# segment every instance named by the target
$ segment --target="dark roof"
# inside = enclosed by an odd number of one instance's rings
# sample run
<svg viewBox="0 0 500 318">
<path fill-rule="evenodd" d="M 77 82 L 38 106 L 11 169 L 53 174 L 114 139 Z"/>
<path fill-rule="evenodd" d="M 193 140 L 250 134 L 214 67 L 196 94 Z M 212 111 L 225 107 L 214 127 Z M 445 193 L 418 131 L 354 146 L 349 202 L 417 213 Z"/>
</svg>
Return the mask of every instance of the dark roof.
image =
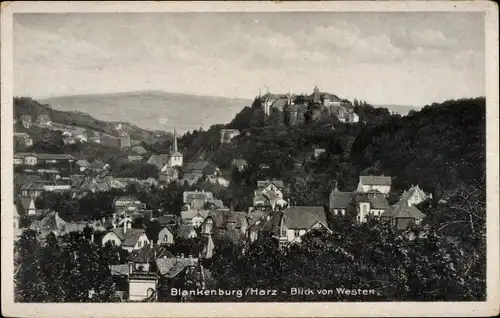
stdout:
<svg viewBox="0 0 500 318">
<path fill-rule="evenodd" d="M 40 191 L 45 191 L 44 184 L 45 186 L 46 182 L 40 181 L 28 181 L 21 186 L 21 191 L 25 190 Z"/>
<path fill-rule="evenodd" d="M 201 161 L 192 162 L 188 162 L 183 169 L 185 173 L 203 172 L 204 169 L 209 166 L 210 163 L 208 161 L 204 161 L 200 160 Z"/>
<path fill-rule="evenodd" d="M 194 226 L 192 225 L 180 225 L 177 229 L 177 236 L 183 238 L 188 238 L 190 233 L 195 230 Z"/>
<path fill-rule="evenodd" d="M 47 214 L 42 220 L 38 221 L 34 221 L 30 226 L 31 229 L 46 230 L 44 231 L 50 230 L 50 231 L 54 230 L 58 231 L 59 230 L 64 230 L 66 223 L 62 218 L 60 218 L 57 212 L 52 211 Z"/>
<path fill-rule="evenodd" d="M 360 182 L 365 185 L 389 185 L 390 187 L 392 180 L 391 182 L 391 177 L 383 176 L 360 176 Z"/>
<path fill-rule="evenodd" d="M 274 184 L 275 186 L 279 188 L 283 188 L 284 186 L 283 182 L 280 180 L 260 180 L 262 181 L 258 181 L 257 184 L 258 188 L 264 188 L 270 185 L 270 184 Z"/>
<path fill-rule="evenodd" d="M 326 227 L 327 225 L 326 215 L 323 207 L 319 206 L 295 206 L 286 208 L 283 212 L 284 221 L 286 226 L 291 229 L 307 229 L 309 228 L 319 221 L 323 223 Z"/>
<path fill-rule="evenodd" d="M 122 245 L 125 246 L 135 246 L 139 238 L 146 231 L 143 229 L 135 229 L 131 228 L 126 230 L 125 234 L 123 228 L 117 228 L 112 230 L 110 231 L 114 233 L 120 238 L 121 242 L 122 240 Z"/>
<path fill-rule="evenodd" d="M 382 215 L 382 217 L 402 218 L 406 218 L 421 219 L 426 215 L 419 210 L 419 209 L 412 205 L 413 206 L 408 206 L 406 200 L 400 200 L 394 205 L 388 208 Z"/>
<path fill-rule="evenodd" d="M 389 204 L 386 198 L 382 193 L 378 192 L 371 192 L 367 193 L 358 193 L 356 196 L 356 200 L 358 203 L 361 202 L 366 202 L 370 203 L 371 210 L 372 209 L 387 209 L 389 208 Z"/>
<path fill-rule="evenodd" d="M 227 228 L 227 224 L 231 222 L 236 222 L 236 228 L 241 228 L 241 226 L 247 224 L 246 213 L 244 212 L 239 212 L 228 210 L 216 210 L 214 211 L 210 211 L 207 218 L 212 218 L 214 221 L 214 225 L 219 228 Z"/>
<path fill-rule="evenodd" d="M 157 258 L 161 258 L 165 257 L 170 258 L 175 256 L 164 247 L 155 244 L 152 248 L 150 245 L 146 245 L 138 250 L 132 252 L 129 257 L 129 261 L 137 263 L 147 263 L 155 261 Z"/>
<path fill-rule="evenodd" d="M 196 258 L 160 258 L 156 260 L 156 264 L 159 274 L 167 278 L 171 278 L 175 277 L 189 266 L 196 266 L 198 259 Z"/>
<path fill-rule="evenodd" d="M 178 217 L 176 215 L 170 214 L 166 214 L 168 215 L 163 215 L 157 218 L 156 219 L 162 227 L 169 224 L 174 223 L 178 220 Z"/>
<path fill-rule="evenodd" d="M 183 194 L 183 202 L 187 204 L 190 204 L 190 202 L 196 199 L 205 200 L 209 200 L 213 199 L 213 195 L 212 192 L 198 191 L 185 191 Z"/>
<path fill-rule="evenodd" d="M 170 155 L 168 154 L 154 154 L 148 159 L 147 163 L 156 165 L 159 169 L 163 168 L 168 162 Z"/>
<path fill-rule="evenodd" d="M 329 200 L 329 207 L 332 209 L 346 209 L 354 198 L 355 198 L 356 194 L 355 192 L 341 192 L 336 188 L 330 193 Z"/>
</svg>

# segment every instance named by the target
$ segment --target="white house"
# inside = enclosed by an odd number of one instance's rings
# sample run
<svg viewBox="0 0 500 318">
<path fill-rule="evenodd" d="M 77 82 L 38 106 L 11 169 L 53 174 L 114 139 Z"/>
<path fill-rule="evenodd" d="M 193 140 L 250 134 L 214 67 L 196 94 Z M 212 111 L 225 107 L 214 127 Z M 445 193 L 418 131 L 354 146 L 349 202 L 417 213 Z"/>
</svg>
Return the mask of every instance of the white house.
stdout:
<svg viewBox="0 0 500 318">
<path fill-rule="evenodd" d="M 159 233 L 158 236 L 158 244 L 163 245 L 170 245 L 174 244 L 174 234 L 172 228 L 172 227 L 165 226 Z"/>
<path fill-rule="evenodd" d="M 377 191 L 384 194 L 388 194 L 391 189 L 391 184 L 392 182 L 391 177 L 383 176 L 360 176 L 359 183 L 357 188 L 357 192 L 366 193 L 370 192 Z"/>
<path fill-rule="evenodd" d="M 259 234 L 263 234 L 267 233 L 278 240 L 281 245 L 286 245 L 293 242 L 300 242 L 302 236 L 314 229 L 325 230 L 330 231 L 327 225 L 326 215 L 323 207 L 319 206 L 293 206 L 279 212 L 275 212 L 257 224 Z"/>
<path fill-rule="evenodd" d="M 357 222 L 365 222 L 369 216 L 377 217 L 381 217 L 383 213 L 387 211 L 389 207 L 389 204 L 384 194 L 376 192 L 372 192 L 370 193 L 361 193 L 356 196 L 357 210 L 358 214 L 357 217 Z"/>
<path fill-rule="evenodd" d="M 151 243 L 148 239 L 144 229 L 132 229 L 130 220 L 123 223 L 123 227 L 113 229 L 103 236 L 102 241 L 102 245 L 105 246 L 109 242 L 114 245 L 119 246 L 130 252 L 140 249 L 144 246 Z"/>
</svg>

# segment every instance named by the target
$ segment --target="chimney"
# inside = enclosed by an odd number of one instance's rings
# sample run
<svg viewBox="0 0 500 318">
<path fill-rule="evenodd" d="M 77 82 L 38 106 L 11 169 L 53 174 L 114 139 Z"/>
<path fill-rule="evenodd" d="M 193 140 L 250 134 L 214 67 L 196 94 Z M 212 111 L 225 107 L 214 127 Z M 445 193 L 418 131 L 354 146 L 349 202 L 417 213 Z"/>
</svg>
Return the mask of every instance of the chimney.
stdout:
<svg viewBox="0 0 500 318">
<path fill-rule="evenodd" d="M 150 248 L 153 248 L 153 240 L 150 240 Z"/>
<path fill-rule="evenodd" d="M 91 236 L 91 242 L 94 243 L 94 233 L 92 233 Z"/>
<path fill-rule="evenodd" d="M 123 229 L 125 235 L 127 231 L 127 220 L 124 220 L 123 225 Z"/>
<path fill-rule="evenodd" d="M 129 262 L 129 274 L 132 274 L 133 270 L 133 263 L 131 262 Z"/>
<path fill-rule="evenodd" d="M 182 252 L 180 255 L 180 258 L 184 258 L 184 254 Z"/>
</svg>

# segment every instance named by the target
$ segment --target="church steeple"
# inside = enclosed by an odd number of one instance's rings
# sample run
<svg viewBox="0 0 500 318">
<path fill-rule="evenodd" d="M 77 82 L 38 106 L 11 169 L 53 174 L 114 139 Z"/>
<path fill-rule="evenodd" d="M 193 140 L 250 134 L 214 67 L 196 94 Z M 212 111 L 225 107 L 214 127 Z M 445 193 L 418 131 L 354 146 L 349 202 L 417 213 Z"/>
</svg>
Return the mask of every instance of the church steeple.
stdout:
<svg viewBox="0 0 500 318">
<path fill-rule="evenodd" d="M 177 142 L 176 131 L 174 127 L 173 134 L 173 153 L 174 153 L 178 152 Z"/>
</svg>

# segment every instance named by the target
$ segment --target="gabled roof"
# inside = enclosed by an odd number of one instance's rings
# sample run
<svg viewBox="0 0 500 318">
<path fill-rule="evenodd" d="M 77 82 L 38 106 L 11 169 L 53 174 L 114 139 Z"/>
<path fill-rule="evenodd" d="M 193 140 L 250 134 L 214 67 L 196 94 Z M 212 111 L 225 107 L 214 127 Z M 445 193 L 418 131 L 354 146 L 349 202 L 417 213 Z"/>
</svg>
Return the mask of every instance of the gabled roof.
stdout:
<svg viewBox="0 0 500 318">
<path fill-rule="evenodd" d="M 178 237 L 185 238 L 189 238 L 189 236 L 194 230 L 195 232 L 195 227 L 192 225 L 180 225 L 179 227 L 178 225 L 177 231 L 176 233 Z"/>
<path fill-rule="evenodd" d="M 126 232 L 123 231 L 125 230 L 122 227 L 114 229 L 110 230 L 118 236 L 122 242 L 122 246 L 126 246 L 131 247 L 135 246 L 135 245 L 141 236 L 145 233 L 145 229 L 136 229 L 130 228 L 126 230 Z"/>
<path fill-rule="evenodd" d="M 329 207 L 332 209 L 346 209 L 352 201 L 356 196 L 356 192 L 341 192 L 336 188 L 330 193 L 329 200 Z"/>
<path fill-rule="evenodd" d="M 394 205 L 388 208 L 382 215 L 382 217 L 402 218 L 406 218 L 421 219 L 425 217 L 425 214 L 420 211 L 419 209 L 412 205 L 413 206 L 408 206 L 407 201 L 405 200 L 400 200 Z"/>
<path fill-rule="evenodd" d="M 207 161 L 201 160 L 199 161 L 186 163 L 186 164 L 183 170 L 187 173 L 202 172 L 203 172 L 204 169 L 209 166 L 210 163 Z"/>
<path fill-rule="evenodd" d="M 185 211 L 181 211 L 181 218 L 184 220 L 190 220 L 197 216 L 199 216 L 205 219 L 209 212 L 210 211 L 202 210 L 197 210 L 192 209 Z"/>
<path fill-rule="evenodd" d="M 129 274 L 129 268 L 128 264 L 119 264 L 115 265 L 109 265 L 110 271 L 112 276 L 128 276 Z"/>
<path fill-rule="evenodd" d="M 246 217 L 246 212 L 239 212 L 228 210 L 216 210 L 209 212 L 206 218 L 212 218 L 214 221 L 214 225 L 219 228 L 223 229 L 227 228 L 227 224 L 231 222 L 236 222 L 236 228 L 240 228 L 244 225 L 248 224 Z"/>
<path fill-rule="evenodd" d="M 50 231 L 55 231 L 64 230 L 66 223 L 62 218 L 60 218 L 57 212 L 52 211 L 47 214 L 43 219 L 38 221 L 34 221 L 30 226 L 30 228 L 39 230 Z"/>
<path fill-rule="evenodd" d="M 196 266 L 198 259 L 196 258 L 160 258 L 156 260 L 156 266 L 160 275 L 169 278 L 174 278 L 189 266 Z"/>
<path fill-rule="evenodd" d="M 309 228 L 319 221 L 322 222 L 326 227 L 327 225 L 326 215 L 323 207 L 319 206 L 292 206 L 294 207 L 289 207 L 282 211 L 285 225 L 290 229 L 307 229 Z"/>
<path fill-rule="evenodd" d="M 166 257 L 171 258 L 175 256 L 163 246 L 155 245 L 152 248 L 150 245 L 146 245 L 138 250 L 132 251 L 129 257 L 129 261 L 137 263 L 147 263 L 155 261 L 156 259 Z"/>
<path fill-rule="evenodd" d="M 387 209 L 389 208 L 389 204 L 386 198 L 382 193 L 378 192 L 371 192 L 367 193 L 358 193 L 356 196 L 356 202 L 360 203 L 361 202 L 367 202 L 370 204 L 370 208 L 373 209 Z"/>
<path fill-rule="evenodd" d="M 390 186 L 392 182 L 391 177 L 385 176 L 360 176 L 360 182 L 364 185 L 375 185 Z"/>
<path fill-rule="evenodd" d="M 22 115 L 20 116 L 21 120 L 27 120 L 31 121 L 32 117 L 31 115 Z"/>
<path fill-rule="evenodd" d="M 21 186 L 21 191 L 27 190 L 32 191 L 45 191 L 44 184 L 45 186 L 46 182 L 40 181 L 28 181 Z"/>
<path fill-rule="evenodd" d="M 76 163 L 78 166 L 82 167 L 86 167 L 90 166 L 90 164 L 87 160 L 83 159 L 79 159 L 81 160 L 77 160 Z"/>
<path fill-rule="evenodd" d="M 170 156 L 169 154 L 154 154 L 148 159 L 147 163 L 155 165 L 160 169 L 162 168 L 168 163 Z"/>
<path fill-rule="evenodd" d="M 274 184 L 275 186 L 279 188 L 283 188 L 284 186 L 283 182 L 280 180 L 260 180 L 262 181 L 257 181 L 257 187 L 260 188 L 264 188 L 270 185 L 270 184 Z"/>
</svg>

